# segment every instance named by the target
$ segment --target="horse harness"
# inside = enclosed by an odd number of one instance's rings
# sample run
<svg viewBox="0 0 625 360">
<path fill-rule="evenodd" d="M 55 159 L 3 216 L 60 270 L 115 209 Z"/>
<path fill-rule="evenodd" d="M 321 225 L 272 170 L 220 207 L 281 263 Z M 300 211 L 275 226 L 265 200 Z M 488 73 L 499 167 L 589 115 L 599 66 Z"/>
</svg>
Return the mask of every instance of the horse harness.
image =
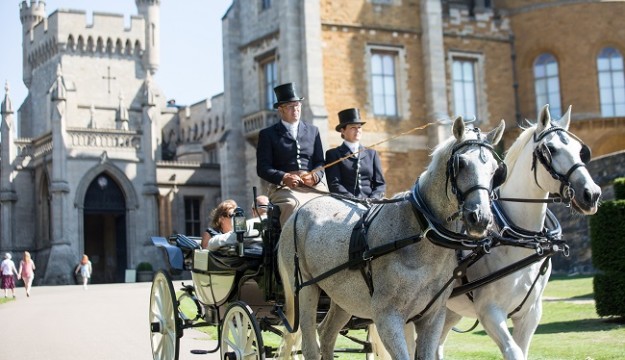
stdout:
<svg viewBox="0 0 625 360">
<path fill-rule="evenodd" d="M 581 145 L 580 156 L 582 162 L 573 164 L 566 174 L 560 174 L 552 166 L 553 157 L 551 151 L 544 141 L 534 148 L 533 155 L 532 165 L 531 169 L 534 173 L 535 182 L 538 187 L 542 189 L 537 179 L 537 163 L 540 162 L 548 173 L 556 180 L 560 181 L 561 184 L 559 192 L 556 197 L 551 197 L 546 200 L 540 199 L 499 198 L 499 200 L 506 201 L 533 203 L 557 203 L 562 202 L 568 207 L 575 196 L 575 191 L 571 188 L 570 177 L 574 171 L 581 167 L 585 167 L 590 161 L 592 155 L 591 150 L 580 138 L 561 127 L 555 125 L 543 131 L 538 135 L 534 134 L 533 138 L 535 143 L 540 143 L 549 133 L 554 133 L 558 135 L 563 143 L 568 144 L 568 140 L 563 133 L 567 134 L 578 141 Z"/>
</svg>

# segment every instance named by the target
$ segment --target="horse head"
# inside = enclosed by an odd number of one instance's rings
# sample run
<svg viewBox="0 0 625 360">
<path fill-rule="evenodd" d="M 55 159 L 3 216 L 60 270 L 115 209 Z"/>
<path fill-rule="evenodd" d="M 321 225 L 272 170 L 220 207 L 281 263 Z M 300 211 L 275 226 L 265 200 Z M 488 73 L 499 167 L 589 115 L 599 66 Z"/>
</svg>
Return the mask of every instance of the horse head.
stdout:
<svg viewBox="0 0 625 360">
<path fill-rule="evenodd" d="M 534 156 L 532 168 L 534 172 L 535 181 L 539 187 L 553 194 L 557 194 L 566 202 L 570 202 L 577 212 L 587 215 L 596 213 L 601 193 L 601 189 L 593 180 L 586 167 L 591 158 L 591 149 L 577 137 L 568 131 L 571 119 L 571 106 L 559 120 L 552 119 L 549 110 L 549 105 L 544 105 L 539 114 L 534 135 Z"/>
<path fill-rule="evenodd" d="M 463 221 L 468 235 L 472 237 L 483 237 L 493 220 L 490 204 L 492 190 L 502 184 L 506 177 L 506 171 L 505 164 L 501 163 L 493 148 L 501 139 L 506 125 L 503 120 L 496 128 L 485 134 L 481 133 L 477 128 L 467 129 L 461 117 L 458 117 L 455 121 L 452 129 L 455 141 L 452 140 L 450 156 L 447 164 L 446 179 L 445 184 L 449 183 L 449 189 L 455 196 L 458 202 L 458 212 L 454 215 L 459 215 Z"/>
</svg>

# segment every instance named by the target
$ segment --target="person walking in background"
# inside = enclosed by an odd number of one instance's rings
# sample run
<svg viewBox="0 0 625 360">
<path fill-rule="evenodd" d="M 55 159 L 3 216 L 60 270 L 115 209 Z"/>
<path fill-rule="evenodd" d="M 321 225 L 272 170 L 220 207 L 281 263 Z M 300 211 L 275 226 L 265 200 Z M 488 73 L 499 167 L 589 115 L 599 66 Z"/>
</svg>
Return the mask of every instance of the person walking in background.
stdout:
<svg viewBox="0 0 625 360">
<path fill-rule="evenodd" d="M 323 180 L 324 155 L 318 127 L 300 120 L 303 98 L 297 95 L 294 83 L 286 83 L 273 88 L 278 101 L 272 106 L 278 111 L 281 121 L 261 130 L 259 134 L 256 154 L 257 158 L 257 173 L 259 177 L 270 183 L 268 194 L 273 205 L 277 205 L 280 209 L 280 224 L 283 225 L 288 217 L 303 204 L 309 200 L 327 191 L 327 187 Z"/>
<path fill-rule="evenodd" d="M 82 278 L 83 286 L 84 290 L 88 290 L 88 283 L 90 276 L 91 278 L 92 270 L 92 265 L 87 255 L 83 254 L 82 258 L 75 270 L 75 275 L 76 273 L 77 275 L 79 271 Z"/>
<path fill-rule="evenodd" d="M 2 275 L 0 287 L 4 290 L 4 295 L 7 299 L 9 289 L 11 290 L 13 298 L 15 298 L 15 282 L 14 275 L 18 275 L 18 272 L 13 261 L 10 253 L 5 253 L 4 259 L 0 265 L 0 271 Z"/>
<path fill-rule="evenodd" d="M 18 274 L 18 279 L 22 279 L 24 281 L 24 285 L 27 297 L 31 296 L 30 295 L 30 291 L 34 277 L 34 271 L 36 267 L 33 261 L 29 252 L 24 250 L 23 258 L 20 262 Z"/>
<path fill-rule="evenodd" d="M 326 152 L 326 174 L 328 181 L 328 186 L 331 192 L 343 195 L 366 199 L 384 197 L 385 189 L 385 180 L 382 172 L 380 158 L 375 150 L 366 148 L 360 144 L 362 133 L 362 126 L 366 123 L 361 121 L 359 109 L 351 108 L 338 112 L 339 122 L 335 130 L 340 132 L 344 140 L 341 145 Z"/>
</svg>

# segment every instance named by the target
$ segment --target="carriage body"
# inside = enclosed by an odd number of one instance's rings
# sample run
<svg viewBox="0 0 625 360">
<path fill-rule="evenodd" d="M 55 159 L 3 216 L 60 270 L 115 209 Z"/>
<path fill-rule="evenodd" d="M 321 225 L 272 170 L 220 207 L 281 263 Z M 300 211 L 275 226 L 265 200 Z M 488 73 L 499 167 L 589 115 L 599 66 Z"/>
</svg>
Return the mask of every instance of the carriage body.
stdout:
<svg viewBox="0 0 625 360">
<path fill-rule="evenodd" d="M 238 358 L 234 354 L 244 350 L 254 352 L 256 360 L 274 356 L 279 348 L 275 346 L 265 346 L 261 335 L 263 331 L 280 335 L 285 331 L 276 310 L 284 305 L 284 294 L 278 272 L 275 251 L 280 234 L 278 214 L 273 214 L 270 208 L 268 219 L 261 221 L 260 232 L 263 242 L 262 254 L 255 252 L 238 254 L 238 246 L 225 251 L 213 252 L 200 247 L 201 238 L 178 234 L 172 235 L 168 238 L 152 237 L 152 242 L 161 249 L 167 261 L 168 268 L 157 272 L 153 281 L 150 305 L 150 324 L 154 359 L 178 359 L 179 343 L 185 329 L 208 326 L 216 326 L 218 331 L 218 346 L 214 349 L 193 352 L 198 353 L 209 353 L 221 351 L 222 358 Z M 193 285 L 183 285 L 179 291 L 174 290 L 171 275 L 177 275 L 189 270 Z M 371 353 L 371 345 L 363 338 L 353 349 L 337 349 L 337 352 Z M 318 322 L 322 320 L 330 307 L 330 299 L 322 296 L 319 303 Z M 370 321 L 359 319 L 350 321 L 346 330 L 365 329 Z M 182 309 L 184 304 L 194 303 L 194 315 Z M 241 340 L 240 326 L 246 328 L 246 339 Z"/>
</svg>

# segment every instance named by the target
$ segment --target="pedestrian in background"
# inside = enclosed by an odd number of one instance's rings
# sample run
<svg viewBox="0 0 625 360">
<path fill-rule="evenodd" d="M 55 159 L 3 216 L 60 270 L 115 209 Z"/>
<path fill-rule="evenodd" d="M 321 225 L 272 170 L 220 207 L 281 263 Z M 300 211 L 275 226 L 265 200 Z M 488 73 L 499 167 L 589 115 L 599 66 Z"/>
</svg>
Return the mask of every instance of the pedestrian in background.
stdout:
<svg viewBox="0 0 625 360">
<path fill-rule="evenodd" d="M 87 285 L 92 272 L 92 265 L 87 255 L 83 254 L 82 258 L 79 264 L 76 268 L 75 270 L 75 274 L 79 274 L 77 273 L 80 272 L 82 279 L 84 291 L 88 289 Z"/>
<path fill-rule="evenodd" d="M 18 274 L 18 279 L 22 279 L 24 281 L 24 285 L 27 297 L 31 296 L 30 295 L 30 291 L 34 277 L 34 271 L 36 267 L 33 261 L 29 252 L 24 250 L 23 258 L 20 262 Z"/>
<path fill-rule="evenodd" d="M 12 257 L 10 253 L 5 253 L 4 259 L 0 265 L 0 270 L 2 275 L 1 281 L 0 288 L 4 289 L 5 298 L 9 297 L 8 296 L 8 290 L 10 289 L 14 299 L 15 297 L 15 282 L 14 275 L 18 275 L 18 272 L 13 261 L 11 259 Z"/>
</svg>

